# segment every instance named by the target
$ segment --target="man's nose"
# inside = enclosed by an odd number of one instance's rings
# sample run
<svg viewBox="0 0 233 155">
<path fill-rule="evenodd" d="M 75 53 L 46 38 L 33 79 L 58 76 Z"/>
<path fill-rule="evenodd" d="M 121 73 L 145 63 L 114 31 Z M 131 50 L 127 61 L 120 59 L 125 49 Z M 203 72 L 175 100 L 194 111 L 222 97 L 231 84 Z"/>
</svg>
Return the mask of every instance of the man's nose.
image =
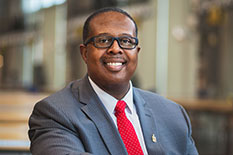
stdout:
<svg viewBox="0 0 233 155">
<path fill-rule="evenodd" d="M 110 47 L 109 46 L 108 53 L 116 54 L 121 53 L 122 55 L 123 51 L 123 50 L 118 43 L 117 39 L 116 41 L 115 39 Z"/>
</svg>

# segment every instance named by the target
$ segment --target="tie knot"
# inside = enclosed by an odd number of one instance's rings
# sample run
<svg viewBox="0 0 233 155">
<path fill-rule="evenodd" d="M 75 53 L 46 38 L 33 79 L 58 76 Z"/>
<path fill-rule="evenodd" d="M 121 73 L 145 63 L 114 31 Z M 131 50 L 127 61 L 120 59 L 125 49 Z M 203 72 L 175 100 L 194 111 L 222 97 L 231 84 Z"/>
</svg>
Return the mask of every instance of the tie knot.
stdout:
<svg viewBox="0 0 233 155">
<path fill-rule="evenodd" d="M 122 113 L 123 111 L 123 114 L 126 106 L 126 102 L 122 100 L 119 100 L 116 105 L 115 109 L 115 113 Z"/>
</svg>

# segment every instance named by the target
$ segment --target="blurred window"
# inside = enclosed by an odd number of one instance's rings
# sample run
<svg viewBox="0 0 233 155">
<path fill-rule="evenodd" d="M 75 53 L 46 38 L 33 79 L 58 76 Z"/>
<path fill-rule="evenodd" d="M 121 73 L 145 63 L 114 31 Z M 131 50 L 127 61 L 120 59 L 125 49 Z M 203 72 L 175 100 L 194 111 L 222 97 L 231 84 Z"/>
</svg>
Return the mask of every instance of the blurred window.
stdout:
<svg viewBox="0 0 233 155">
<path fill-rule="evenodd" d="M 30 13 L 35 12 L 43 8 L 47 8 L 52 6 L 54 5 L 58 5 L 63 3 L 67 0 L 23 0 L 22 3 L 22 8 L 24 13 Z"/>
</svg>

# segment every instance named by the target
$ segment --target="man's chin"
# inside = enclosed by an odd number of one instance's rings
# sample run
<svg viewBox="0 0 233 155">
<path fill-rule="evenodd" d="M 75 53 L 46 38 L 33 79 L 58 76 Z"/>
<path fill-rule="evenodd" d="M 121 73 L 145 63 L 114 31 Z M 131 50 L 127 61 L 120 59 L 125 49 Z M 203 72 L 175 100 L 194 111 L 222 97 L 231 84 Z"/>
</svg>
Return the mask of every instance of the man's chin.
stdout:
<svg viewBox="0 0 233 155">
<path fill-rule="evenodd" d="M 108 81 L 108 85 L 116 86 L 120 86 L 125 85 L 129 83 L 130 79 L 126 78 L 118 77 L 120 78 L 114 77 L 108 80 L 105 81 Z"/>
</svg>

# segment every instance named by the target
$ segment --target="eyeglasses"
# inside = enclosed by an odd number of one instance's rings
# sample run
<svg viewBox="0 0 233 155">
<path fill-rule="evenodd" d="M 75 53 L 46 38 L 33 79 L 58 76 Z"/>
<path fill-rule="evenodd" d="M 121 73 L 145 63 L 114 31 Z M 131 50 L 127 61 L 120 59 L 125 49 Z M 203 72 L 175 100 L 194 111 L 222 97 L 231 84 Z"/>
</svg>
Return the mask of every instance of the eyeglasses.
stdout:
<svg viewBox="0 0 233 155">
<path fill-rule="evenodd" d="M 93 42 L 93 45 L 97 48 L 107 48 L 111 47 L 115 39 L 117 41 L 119 46 L 123 49 L 134 49 L 138 44 L 138 39 L 134 37 L 126 36 L 115 37 L 103 35 L 99 35 L 101 36 L 95 36 L 87 40 L 84 44 L 86 47 L 89 43 Z"/>
</svg>

